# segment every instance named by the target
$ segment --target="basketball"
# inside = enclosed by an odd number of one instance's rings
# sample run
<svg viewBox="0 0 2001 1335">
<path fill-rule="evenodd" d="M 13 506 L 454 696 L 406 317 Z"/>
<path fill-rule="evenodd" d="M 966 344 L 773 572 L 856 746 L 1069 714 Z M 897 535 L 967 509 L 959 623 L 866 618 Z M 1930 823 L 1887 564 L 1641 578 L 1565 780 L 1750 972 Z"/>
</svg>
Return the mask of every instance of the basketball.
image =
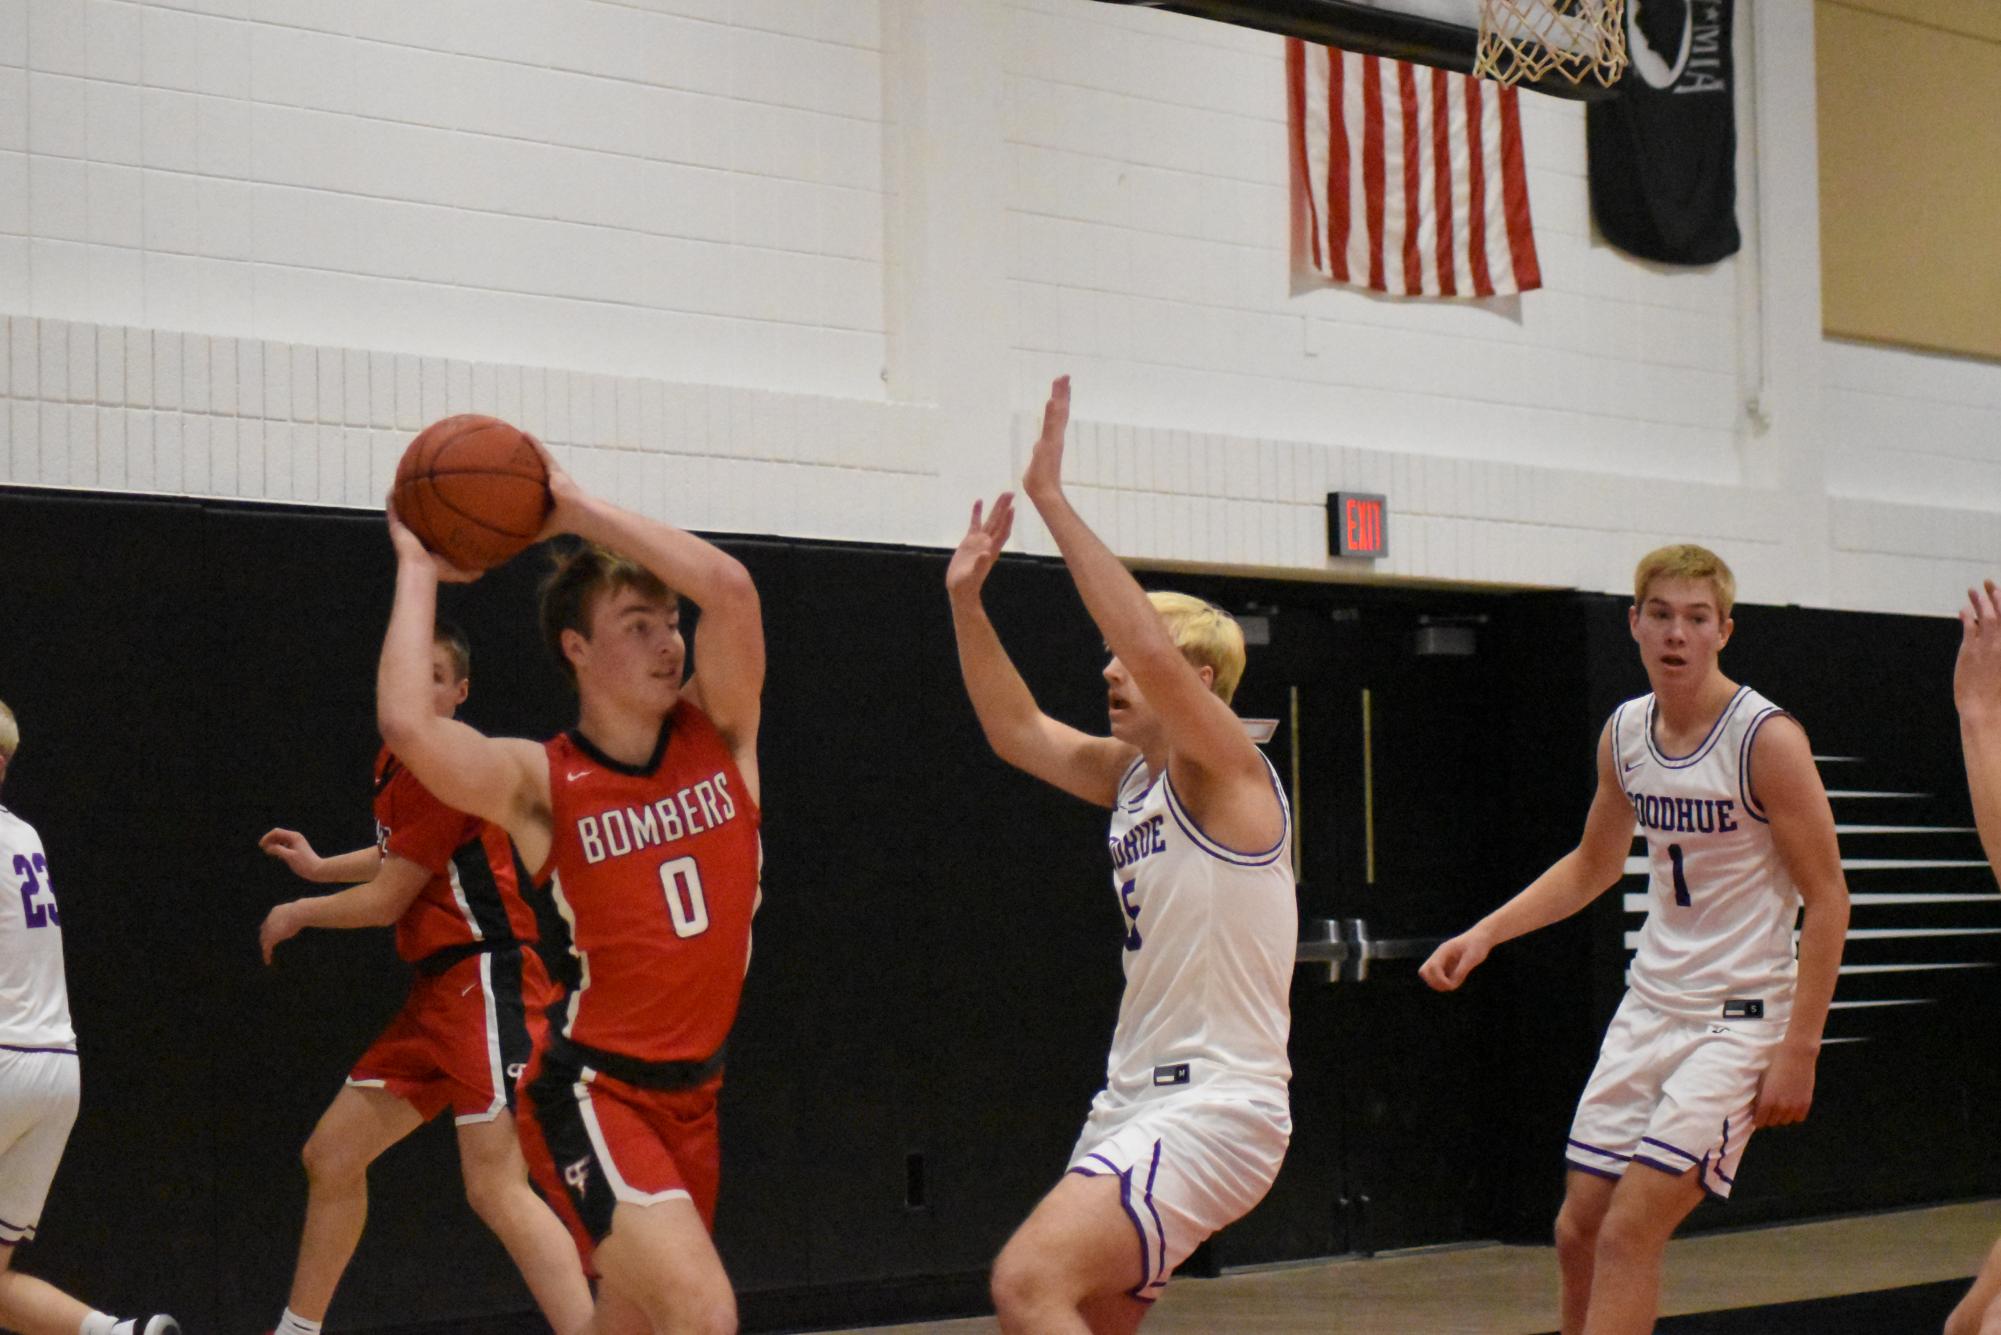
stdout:
<svg viewBox="0 0 2001 1335">
<path fill-rule="evenodd" d="M 399 463 L 392 495 L 397 515 L 428 549 L 460 569 L 480 573 L 504 563 L 534 542 L 552 507 L 545 463 L 525 433 L 503 421 L 483 415 L 466 414 L 440 419 L 414 437 Z"/>
</svg>

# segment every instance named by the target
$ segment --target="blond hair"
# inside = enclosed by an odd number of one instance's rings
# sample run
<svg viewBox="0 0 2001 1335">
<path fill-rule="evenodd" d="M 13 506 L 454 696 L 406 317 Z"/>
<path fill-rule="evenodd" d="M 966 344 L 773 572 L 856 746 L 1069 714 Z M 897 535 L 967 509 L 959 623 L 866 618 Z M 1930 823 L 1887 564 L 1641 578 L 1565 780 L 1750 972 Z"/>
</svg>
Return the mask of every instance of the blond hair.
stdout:
<svg viewBox="0 0 2001 1335">
<path fill-rule="evenodd" d="M 1720 617 L 1729 618 L 1734 605 L 1736 586 L 1734 575 L 1726 562 L 1709 549 L 1693 544 L 1675 544 L 1656 549 L 1642 557 L 1634 573 L 1635 605 L 1643 605 L 1651 584 L 1661 579 L 1681 579 L 1707 581 L 1715 593 Z"/>
<path fill-rule="evenodd" d="M 540 618 L 546 646 L 572 689 L 576 686 L 576 672 L 563 649 L 562 633 L 572 629 L 589 640 L 593 607 L 600 596 L 632 588 L 651 599 L 674 604 L 678 596 L 647 568 L 603 546 L 587 543 L 567 553 L 555 552 L 555 564 L 541 585 Z"/>
<path fill-rule="evenodd" d="M 1226 703 L 1231 700 L 1246 665 L 1246 649 L 1242 629 L 1229 613 L 1199 598 L 1178 592 L 1154 591 L 1146 595 L 1186 660 L 1198 667 L 1208 666 L 1214 673 L 1210 689 Z"/>
<path fill-rule="evenodd" d="M 19 732 L 17 720 L 4 701 L 0 701 L 0 760 L 11 759 L 19 746 Z"/>
</svg>

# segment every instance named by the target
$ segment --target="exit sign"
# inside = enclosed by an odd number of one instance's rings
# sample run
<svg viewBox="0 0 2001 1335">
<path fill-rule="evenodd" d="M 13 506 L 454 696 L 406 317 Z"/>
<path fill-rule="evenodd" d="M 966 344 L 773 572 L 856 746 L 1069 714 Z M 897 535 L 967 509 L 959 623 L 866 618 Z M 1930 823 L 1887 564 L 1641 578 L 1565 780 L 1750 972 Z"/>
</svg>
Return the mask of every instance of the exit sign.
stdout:
<svg viewBox="0 0 2001 1335">
<path fill-rule="evenodd" d="M 1341 557 L 1379 558 L 1387 555 L 1387 505 L 1385 495 L 1338 492 L 1328 494 L 1327 500 L 1330 554 Z"/>
</svg>

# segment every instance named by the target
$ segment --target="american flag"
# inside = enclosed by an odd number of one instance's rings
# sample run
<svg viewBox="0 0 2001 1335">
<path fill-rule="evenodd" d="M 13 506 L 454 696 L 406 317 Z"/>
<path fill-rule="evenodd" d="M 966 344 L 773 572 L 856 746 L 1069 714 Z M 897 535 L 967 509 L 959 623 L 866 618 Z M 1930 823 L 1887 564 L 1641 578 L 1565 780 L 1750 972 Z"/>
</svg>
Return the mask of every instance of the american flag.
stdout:
<svg viewBox="0 0 2001 1335">
<path fill-rule="evenodd" d="M 1291 40 L 1287 48 L 1293 162 L 1295 279 L 1355 285 L 1402 296 L 1485 297 L 1534 289 L 1542 285 L 1532 230 L 1516 90 L 1447 71 Z"/>
</svg>

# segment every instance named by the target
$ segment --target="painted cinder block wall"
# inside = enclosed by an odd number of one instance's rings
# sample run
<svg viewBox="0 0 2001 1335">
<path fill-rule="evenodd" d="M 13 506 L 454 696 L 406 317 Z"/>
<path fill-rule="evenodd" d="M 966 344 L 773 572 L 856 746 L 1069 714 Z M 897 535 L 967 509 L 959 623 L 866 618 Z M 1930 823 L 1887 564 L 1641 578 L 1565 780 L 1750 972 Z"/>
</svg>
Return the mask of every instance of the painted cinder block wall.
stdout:
<svg viewBox="0 0 2001 1335">
<path fill-rule="evenodd" d="M 2001 366 L 1827 341 L 1820 335 L 1811 3 L 1773 0 L 1739 8 L 1742 255 L 1707 270 L 1670 271 L 1632 261 L 1593 238 L 1586 208 L 1582 109 L 1542 96 L 1522 99 L 1544 289 L 1515 300 L 1452 305 L 1289 291 L 1282 46 L 1276 38 L 1172 15 L 1066 0 L 0 0 L 0 479 L 21 485 L 375 505 L 409 431 L 445 411 L 494 411 L 542 433 L 582 477 L 645 510 L 706 530 L 941 545 L 954 540 L 970 497 L 1008 485 L 1054 372 L 1077 376 L 1073 476 L 1081 504 L 1126 556 L 1327 573 L 1322 497 L 1336 487 L 1388 492 L 1394 514 L 1389 559 L 1342 573 L 1618 590 L 1639 550 L 1671 537 L 1712 541 L 1734 560 L 1748 599 L 1864 609 L 1943 612 L 1966 581 L 2000 566 Z M 1031 520 L 1020 541 L 1050 550 Z"/>
</svg>

